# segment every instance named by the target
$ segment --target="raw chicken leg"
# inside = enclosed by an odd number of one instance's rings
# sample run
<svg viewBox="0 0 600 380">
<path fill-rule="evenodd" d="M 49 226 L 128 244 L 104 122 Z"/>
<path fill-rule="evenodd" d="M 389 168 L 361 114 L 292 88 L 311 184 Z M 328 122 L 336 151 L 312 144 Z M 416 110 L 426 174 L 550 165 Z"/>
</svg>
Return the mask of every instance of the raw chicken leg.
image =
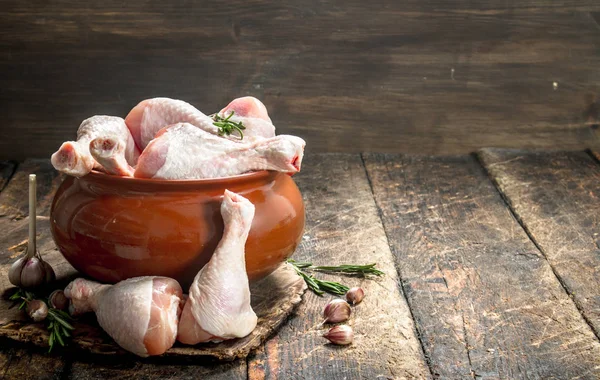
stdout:
<svg viewBox="0 0 600 380">
<path fill-rule="evenodd" d="M 89 149 L 92 156 L 102 167 L 102 168 L 106 173 L 114 175 L 133 177 L 134 170 L 125 159 L 124 155 L 125 145 L 116 137 L 110 136 L 108 137 L 100 137 L 96 138 L 90 142 Z"/>
<path fill-rule="evenodd" d="M 194 344 L 210 341 L 219 341 L 247 336 L 256 327 L 257 317 L 250 305 L 250 293 L 245 264 L 245 253 L 244 248 L 254 215 L 255 208 L 248 200 L 226 189 L 221 207 L 221 212 L 224 222 L 224 228 L 223 237 L 216 249 L 211 259 L 200 271 L 196 276 L 190 288 L 189 295 L 180 319 L 177 340 L 185 344 Z"/>
<path fill-rule="evenodd" d="M 226 117 L 233 112 L 234 113 L 230 120 L 238 122 L 241 121 L 245 127 L 244 136 L 255 137 L 269 138 L 275 136 L 275 128 L 267 112 L 266 108 L 262 102 L 256 98 L 249 96 L 235 99 L 219 112 L 222 117 Z"/>
<path fill-rule="evenodd" d="M 122 118 L 109 116 L 94 116 L 83 121 L 80 126 L 77 133 L 77 141 L 69 141 L 62 144 L 58 151 L 53 154 L 51 158 L 51 162 L 56 169 L 67 174 L 79 177 L 86 175 L 94 168 L 100 166 L 94 159 L 89 150 L 89 145 L 92 140 L 98 137 L 114 136 L 124 147 L 123 151 L 119 153 L 122 157 L 118 160 L 126 161 L 131 165 L 135 165 L 136 161 L 139 156 L 139 151 L 136 146 L 130 132 Z"/>
<path fill-rule="evenodd" d="M 134 176 L 142 178 L 185 179 L 214 178 L 231 176 L 255 170 L 274 170 L 291 173 L 300 171 L 305 143 L 301 138 L 287 135 L 281 135 L 267 139 L 260 139 L 252 143 L 237 143 L 227 140 L 206 132 L 187 123 L 181 123 L 162 129 L 143 152 L 138 161 Z"/>
<path fill-rule="evenodd" d="M 175 342 L 179 317 L 181 310 L 182 290 L 177 281 L 164 277 L 147 276 L 128 279 L 113 285 L 105 285 L 79 278 L 70 283 L 65 289 L 65 294 L 71 301 L 70 311 L 74 315 L 95 311 L 100 326 L 123 348 L 139 356 L 160 355 L 170 348 Z"/>
<path fill-rule="evenodd" d="M 190 104 L 184 101 L 167 98 L 154 98 L 144 100 L 137 105 L 130 111 L 125 120 L 137 145 L 143 150 L 154 137 L 159 130 L 165 127 L 176 123 L 185 122 L 210 133 L 217 134 L 219 129 L 213 124 L 213 120 Z"/>
</svg>

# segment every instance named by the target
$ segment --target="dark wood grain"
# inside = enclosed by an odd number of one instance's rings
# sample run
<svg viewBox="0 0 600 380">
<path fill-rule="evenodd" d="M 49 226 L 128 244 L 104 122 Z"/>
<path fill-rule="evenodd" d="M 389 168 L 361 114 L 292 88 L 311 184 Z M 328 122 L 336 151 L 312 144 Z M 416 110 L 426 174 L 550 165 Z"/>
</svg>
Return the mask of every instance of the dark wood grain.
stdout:
<svg viewBox="0 0 600 380">
<path fill-rule="evenodd" d="M 12 176 L 17 165 L 17 163 L 13 161 L 0 161 L 0 192 L 1 192 L 9 181 Z"/>
<path fill-rule="evenodd" d="M 106 1 L 95 4 L 70 0 L 50 1 L 4 1 L 0 15 L 0 102 L 4 121 L 0 125 L 0 158 L 48 157 L 63 141 L 73 138 L 81 120 L 95 114 L 125 115 L 139 100 L 160 95 L 184 99 L 210 114 L 236 96 L 253 95 L 264 100 L 280 133 L 291 133 L 307 138 L 309 151 L 377 151 L 425 153 L 469 152 L 484 146 L 505 146 L 572 149 L 586 147 L 593 136 L 588 125 L 589 113 L 600 90 L 599 28 L 595 18 L 600 8 L 597 1 L 499 1 L 367 2 L 355 0 L 339 2 L 253 0 L 249 1 Z"/>
<path fill-rule="evenodd" d="M 195 380 L 197 379 L 216 380 L 239 380 L 247 378 L 246 367 L 245 361 L 240 361 L 229 363 L 211 364 L 199 364 L 173 365 L 167 364 L 163 365 L 149 364 L 138 361 L 121 362 L 121 361 L 116 363 L 80 362 L 73 363 L 68 379 L 75 380 L 110 379 L 183 379 Z"/>
<path fill-rule="evenodd" d="M 64 360 L 59 358 L 55 355 L 50 355 L 41 353 L 35 350 L 29 350 L 22 348 L 12 348 L 4 347 L 0 353 L 0 378 L 4 379 L 43 380 L 60 379 L 68 370 Z"/>
<path fill-rule="evenodd" d="M 305 232 L 302 242 L 293 258 L 302 261 L 311 261 L 319 265 L 332 265 L 354 263 L 377 263 L 378 268 L 385 272 L 385 277 L 374 279 L 353 278 L 321 274 L 316 277 L 344 282 L 350 286 L 360 286 L 367 292 L 364 301 L 353 309 L 353 315 L 349 322 L 355 332 L 355 343 L 348 347 L 333 346 L 320 336 L 327 330 L 321 326 L 323 309 L 333 296 L 318 297 L 311 292 L 307 292 L 295 315 L 248 363 L 249 379 L 342 379 L 408 378 L 421 379 L 430 377 L 415 332 L 410 312 L 399 288 L 392 257 L 372 196 L 360 155 L 309 155 L 303 167 L 307 170 L 294 177 L 303 195 L 307 216 Z"/>
<path fill-rule="evenodd" d="M 541 249 L 588 322 L 593 328 L 597 336 L 600 335 L 600 166 L 586 152 L 554 153 L 530 153 L 518 151 L 486 149 L 480 152 L 479 156 L 497 185 L 532 238 Z"/>
<path fill-rule="evenodd" d="M 435 375 L 442 379 L 473 378 L 507 379 L 526 378 L 595 378 L 600 375 L 600 344 L 555 276 L 550 266 L 515 219 L 477 160 L 470 156 L 433 158 L 370 154 L 365 156 L 365 162 L 388 237 L 429 363 Z"/>
<path fill-rule="evenodd" d="M 31 174 L 36 174 L 37 188 L 37 210 L 38 216 L 48 216 L 51 204 L 55 191 L 62 181 L 64 177 L 53 168 L 49 159 L 32 159 L 26 161 L 20 165 L 9 183 L 0 194 L 0 221 L 5 222 L 10 222 L 24 219 L 28 213 L 28 176 Z"/>
<path fill-rule="evenodd" d="M 55 250 L 48 227 L 48 214 L 50 202 L 57 185 L 55 170 L 48 165 L 48 160 L 29 160 L 18 166 L 17 172 L 12 175 L 16 165 L 11 163 L 0 170 L 2 178 L 11 179 L 4 187 L 0 179 L 0 283 L 2 284 L 0 292 L 0 308 L 5 309 L 10 303 L 5 299 L 6 295 L 5 291 L 9 266 L 26 248 L 28 213 L 27 204 L 28 174 L 37 174 L 38 186 L 37 190 L 39 218 L 38 219 L 38 248 L 44 256 L 54 267 L 59 274 L 64 270 L 64 266 L 59 267 L 55 266 L 59 255 Z M 8 344 L 4 339 L 0 345 L 0 378 L 7 379 L 57 379 L 68 370 L 67 360 L 54 354 L 50 355 L 36 350 L 27 349 Z M 0 328 L 10 322 L 13 314 L 20 314 L 14 307 L 9 313 L 0 312 Z"/>
</svg>

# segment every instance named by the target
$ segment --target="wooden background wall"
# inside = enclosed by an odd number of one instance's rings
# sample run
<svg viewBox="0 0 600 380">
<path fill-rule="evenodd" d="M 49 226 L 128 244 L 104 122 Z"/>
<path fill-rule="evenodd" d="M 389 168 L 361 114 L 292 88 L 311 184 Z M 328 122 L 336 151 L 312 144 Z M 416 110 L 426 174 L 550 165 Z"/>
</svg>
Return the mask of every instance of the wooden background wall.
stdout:
<svg viewBox="0 0 600 380">
<path fill-rule="evenodd" d="M 0 3 L 0 159 L 21 159 L 27 156 L 48 157 L 64 140 L 72 139 L 81 120 L 95 114 L 125 115 L 140 99 L 157 96 L 168 96 L 189 101 L 208 114 L 217 110 L 234 97 L 250 94 L 263 99 L 280 133 L 294 133 L 307 139 L 311 151 L 369 151 L 423 153 L 427 154 L 467 152 L 485 146 L 532 147 L 546 149 L 576 149 L 597 143 L 596 131 L 600 107 L 600 0 L 575 1 L 525 0 L 505 1 L 455 1 L 273 0 L 201 1 L 123 0 L 89 1 L 5 0 Z"/>
</svg>

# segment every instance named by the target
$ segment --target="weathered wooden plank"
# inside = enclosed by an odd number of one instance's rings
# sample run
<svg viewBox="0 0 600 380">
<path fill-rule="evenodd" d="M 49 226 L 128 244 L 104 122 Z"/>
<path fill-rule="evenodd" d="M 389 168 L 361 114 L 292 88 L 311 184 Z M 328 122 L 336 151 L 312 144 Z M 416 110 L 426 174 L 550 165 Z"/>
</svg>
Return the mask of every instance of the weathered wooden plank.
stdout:
<svg viewBox="0 0 600 380">
<path fill-rule="evenodd" d="M 235 380 L 247 378 L 246 369 L 246 362 L 243 360 L 237 362 L 210 364 L 178 364 L 180 365 L 146 363 L 138 361 L 119 362 L 115 363 L 103 362 L 77 362 L 73 363 L 70 374 L 67 378 L 74 380 L 111 379 L 188 379 L 193 380 L 197 379 L 218 380 Z"/>
<path fill-rule="evenodd" d="M 479 156 L 500 190 L 531 237 L 544 253 L 559 278 L 597 335 L 600 335 L 600 166 L 586 152 L 534 153 L 509 150 L 485 149 L 480 152 Z"/>
<path fill-rule="evenodd" d="M 60 379 L 67 369 L 63 360 L 54 355 L 42 354 L 36 351 L 28 350 L 21 348 L 4 348 L 0 354 L 0 378 L 5 379 L 22 379 L 41 380 Z"/>
<path fill-rule="evenodd" d="M 600 344 L 553 273 L 550 266 L 515 219 L 475 158 L 471 156 L 433 158 L 370 154 L 364 156 L 367 169 L 386 230 L 425 352 L 433 372 L 441 378 L 571 378 L 594 378 L 600 375 Z"/>
<path fill-rule="evenodd" d="M 430 377 L 415 332 L 410 312 L 399 288 L 397 275 L 394 269 L 392 257 L 372 196 L 361 159 L 359 155 L 332 155 L 308 155 L 302 173 L 294 177 L 303 194 L 307 218 L 304 238 L 294 258 L 303 261 L 311 261 L 320 265 L 332 265 L 346 263 L 377 263 L 379 268 L 386 273 L 385 277 L 374 280 L 320 274 L 316 276 L 344 282 L 349 285 L 363 287 L 367 294 L 365 300 L 354 308 L 354 313 L 349 323 L 355 330 L 355 341 L 352 346 L 343 348 L 330 345 L 320 336 L 326 330 L 321 325 L 323 307 L 334 297 L 328 296 L 321 298 L 307 291 L 295 315 L 249 362 L 248 372 L 251 379 L 281 379 L 296 378 L 300 379 L 411 378 L 420 379 Z"/>
<path fill-rule="evenodd" d="M 475 2 L 421 1 L 383 2 L 345 1 L 342 8 L 333 2 L 256 0 L 204 1 L 199 7 L 183 2 L 109 0 L 98 4 L 68 0 L 4 1 L 0 19 L 0 45 L 6 53 L 0 57 L 0 102 L 4 105 L 0 157 L 17 160 L 28 156 L 47 157 L 65 140 L 74 138 L 78 123 L 94 114 L 124 115 L 141 99 L 154 96 L 170 96 L 185 99 L 210 114 L 236 96 L 255 95 L 264 100 L 279 131 L 303 136 L 314 151 L 467 152 L 483 146 L 506 146 L 574 149 L 584 147 L 591 137 L 585 116 L 592 107 L 600 85 L 597 12 L 598 1 L 501 1 Z"/>
<path fill-rule="evenodd" d="M 14 161 L 0 161 L 0 193 L 8 183 L 13 174 L 15 169 L 17 165 Z"/>
<path fill-rule="evenodd" d="M 4 221 L 7 220 L 11 221 L 25 218 L 28 213 L 28 178 L 29 174 L 36 174 L 37 178 L 37 195 L 38 199 L 37 208 L 38 216 L 48 216 L 54 193 L 62 181 L 64 177 L 55 170 L 52 166 L 49 159 L 33 159 L 26 161 L 20 165 L 9 183 L 0 194 L 0 220 Z"/>
<path fill-rule="evenodd" d="M 0 288 L 3 290 L 8 287 L 7 275 L 10 264 L 23 252 L 26 247 L 28 215 L 27 202 L 28 181 L 27 176 L 33 173 L 37 174 L 38 184 L 37 192 L 38 196 L 38 209 L 42 217 L 38 219 L 38 247 L 40 251 L 55 266 L 59 255 L 54 249 L 48 226 L 48 215 L 50 203 L 58 182 L 56 173 L 47 160 L 29 160 L 19 166 L 17 171 L 8 184 L 4 186 L 0 183 L 0 192 Z M 0 377 L 7 379 L 58 379 L 66 369 L 66 361 L 56 355 L 41 354 L 36 350 L 29 350 L 13 346 L 3 339 L 0 354 Z M 3 312 L 0 316 L 0 326 L 12 321 L 12 315 L 20 314 L 14 307 L 8 314 Z M 10 304 L 3 293 L 0 302 L 0 308 L 4 309 Z M 3 174 L 8 173 L 12 174 L 14 167 L 13 163 L 12 168 L 0 170 Z M 59 273 L 62 268 L 55 267 Z"/>
</svg>

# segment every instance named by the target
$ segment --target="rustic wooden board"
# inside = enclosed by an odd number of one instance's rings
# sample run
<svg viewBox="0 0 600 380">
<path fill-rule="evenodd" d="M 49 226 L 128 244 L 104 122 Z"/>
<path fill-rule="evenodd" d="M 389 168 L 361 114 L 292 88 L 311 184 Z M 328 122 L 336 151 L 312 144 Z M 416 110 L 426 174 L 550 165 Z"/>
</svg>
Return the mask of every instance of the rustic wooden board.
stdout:
<svg viewBox="0 0 600 380">
<path fill-rule="evenodd" d="M 190 346 L 185 346 L 177 343 L 162 356 L 166 358 L 197 360 L 203 357 L 229 361 L 239 358 L 244 358 L 253 350 L 257 348 L 274 333 L 293 311 L 295 307 L 301 300 L 306 287 L 304 282 L 288 264 L 282 264 L 277 270 L 265 278 L 251 285 L 252 306 L 258 317 L 258 324 L 251 334 L 244 338 L 224 342 L 216 344 L 212 343 Z M 112 339 L 100 329 L 92 315 L 82 318 L 74 325 L 76 329 L 70 344 L 76 348 L 83 349 L 95 354 L 121 355 L 128 354 L 114 343 Z M 48 334 L 37 325 L 30 324 L 22 315 L 13 315 L 13 322 L 0 327 L 0 334 L 21 341 L 27 341 L 47 347 Z"/>
<path fill-rule="evenodd" d="M 364 156 L 367 170 L 402 280 L 432 372 L 441 379 L 470 378 L 576 378 L 594 378 L 600 375 L 600 344 L 555 276 L 550 266 L 515 219 L 479 163 L 471 156 L 437 158 L 370 154 Z"/>
<path fill-rule="evenodd" d="M 355 342 L 349 347 L 331 346 L 321 335 L 327 330 L 321 326 L 323 308 L 333 296 L 319 297 L 308 291 L 294 317 L 248 361 L 249 379 L 278 379 L 403 378 L 423 379 L 430 376 L 415 332 L 411 315 L 398 284 L 398 278 L 394 269 L 392 256 L 373 200 L 360 155 L 308 155 L 303 166 L 306 170 L 294 177 L 302 192 L 306 208 L 306 227 L 302 242 L 294 257 L 301 261 L 311 261 L 320 265 L 333 265 L 347 263 L 377 263 L 379 268 L 386 273 L 385 277 L 374 279 L 351 278 L 334 275 L 317 274 L 317 277 L 340 281 L 350 286 L 362 286 L 367 294 L 364 301 L 353 309 L 354 313 L 349 322 L 355 332 Z"/>
<path fill-rule="evenodd" d="M 26 249 L 27 223 L 26 194 L 28 173 L 37 171 L 40 184 L 38 188 L 39 201 L 38 234 L 38 247 L 42 255 L 55 269 L 59 283 L 63 285 L 77 276 L 77 272 L 68 264 L 57 250 L 51 238 L 48 214 L 52 196 L 60 176 L 53 176 L 54 169 L 45 160 L 26 163 L 21 167 L 5 190 L 0 195 L 0 210 L 4 211 L 2 222 L 5 231 L 10 231 L 0 241 L 0 292 L 5 295 L 0 301 L 0 336 L 47 346 L 48 335 L 42 325 L 31 324 L 21 311 L 15 308 L 9 309 L 11 302 L 5 298 L 12 286 L 8 281 L 7 275 L 10 264 Z M 244 357 L 268 338 L 293 310 L 295 305 L 299 303 L 306 286 L 303 280 L 287 265 L 282 265 L 279 269 L 264 279 L 252 285 L 252 305 L 259 318 L 258 326 L 249 336 L 242 339 L 216 344 L 210 344 L 193 347 L 176 346 L 169 350 L 166 356 L 211 356 L 225 360 L 232 360 L 238 357 Z M 98 327 L 93 318 L 83 318 L 81 322 L 77 323 L 72 345 L 96 353 L 125 353 Z"/>
<path fill-rule="evenodd" d="M 235 96 L 254 95 L 264 100 L 279 131 L 306 137 L 309 149 L 316 151 L 380 151 L 421 153 L 466 152 L 485 146 L 502 146 L 574 149 L 584 147 L 591 137 L 587 123 L 597 106 L 600 83 L 598 37 L 599 1 L 443 1 L 344 1 L 342 6 L 336 2 L 252 0 L 182 2 L 110 0 L 95 4 L 80 1 L 4 0 L 0 17 L 0 43 L 5 53 L 0 56 L 0 76 L 3 122 L 0 126 L 0 158 L 48 157 L 65 140 L 72 139 L 81 120 L 95 114 L 123 115 L 141 99 L 154 96 L 170 96 L 188 100 L 208 113 L 219 109 Z"/>
<path fill-rule="evenodd" d="M 563 284 L 595 332 L 600 338 L 600 165 L 585 152 L 553 153 L 531 153 L 509 150 L 485 149 L 478 154 L 481 160 L 528 233 L 545 255 Z"/>
<path fill-rule="evenodd" d="M 252 306 L 258 317 L 258 324 L 251 334 L 244 338 L 215 344 L 204 344 L 191 347 L 177 344 L 162 356 L 175 358 L 210 357 L 221 360 L 232 360 L 245 357 L 271 336 L 293 311 L 295 306 L 300 302 L 306 287 L 304 282 L 289 265 L 284 264 L 265 279 L 251 284 Z M 11 302 L 3 298 L 0 302 L 0 336 L 23 342 L 28 342 L 47 348 L 48 334 L 43 324 L 34 324 L 20 311 L 16 308 L 9 309 Z M 79 319 L 74 325 L 76 329 L 70 344 L 74 349 L 82 349 L 94 354 L 123 355 L 128 353 L 120 348 L 98 325 L 94 317 L 90 315 Z M 74 269 L 72 273 L 57 273 L 58 281 L 64 284 L 68 282 L 64 279 L 77 277 Z M 0 286 L 7 295 L 10 287 L 7 280 L 0 279 Z M 4 275 L 5 271 L 1 271 L 0 275 Z"/>
</svg>

